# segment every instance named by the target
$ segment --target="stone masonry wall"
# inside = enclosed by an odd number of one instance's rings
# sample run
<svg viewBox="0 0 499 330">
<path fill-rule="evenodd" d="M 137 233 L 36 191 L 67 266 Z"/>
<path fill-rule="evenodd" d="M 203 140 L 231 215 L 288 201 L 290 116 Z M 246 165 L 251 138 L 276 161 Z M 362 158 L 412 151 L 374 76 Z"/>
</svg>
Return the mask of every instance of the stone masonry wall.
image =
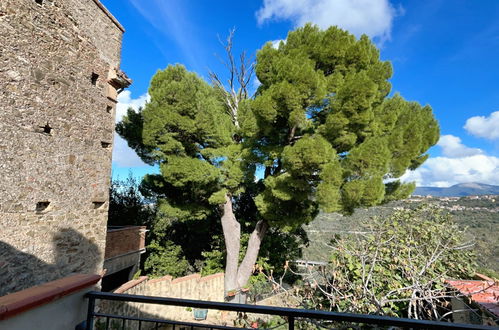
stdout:
<svg viewBox="0 0 499 330">
<path fill-rule="evenodd" d="M 219 273 L 202 277 L 198 274 L 194 274 L 174 279 L 170 276 L 153 279 L 144 276 L 126 283 L 114 291 L 117 293 L 187 299 L 214 301 L 224 302 L 224 273 Z M 184 307 L 179 307 L 139 303 L 127 303 L 111 301 L 102 301 L 100 304 L 100 311 L 109 314 L 133 316 L 145 318 L 153 318 L 164 319 L 187 322 L 194 322 L 192 311 Z M 221 324 L 225 323 L 226 315 L 214 310 L 208 312 L 208 323 L 215 324 Z M 126 325 L 127 329 L 138 329 L 138 323 L 130 320 Z M 147 325 L 143 324 L 142 329 L 146 329 Z"/>
<path fill-rule="evenodd" d="M 67 7 L 80 29 L 84 30 L 91 43 L 98 49 L 100 58 L 114 67 L 119 67 L 120 60 L 122 36 L 124 31 L 123 27 L 119 23 L 102 5 L 98 0 L 66 0 Z M 97 10 L 98 6 L 101 10 Z"/>
<path fill-rule="evenodd" d="M 114 122 L 115 100 L 111 99 L 107 78 L 111 69 L 119 65 L 122 29 L 99 5 L 98 0 L 0 0 L 0 284 L 0 296 L 75 273 L 96 273 L 101 271 L 105 242 Z"/>
</svg>

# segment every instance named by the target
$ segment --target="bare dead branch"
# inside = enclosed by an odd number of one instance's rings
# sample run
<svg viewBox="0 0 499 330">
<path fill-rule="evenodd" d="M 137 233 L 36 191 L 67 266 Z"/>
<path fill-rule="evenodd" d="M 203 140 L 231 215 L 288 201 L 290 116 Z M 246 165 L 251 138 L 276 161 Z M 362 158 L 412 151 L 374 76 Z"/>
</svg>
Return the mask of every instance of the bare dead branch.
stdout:
<svg viewBox="0 0 499 330">
<path fill-rule="evenodd" d="M 232 121 L 236 128 L 240 128 L 238 114 L 240 102 L 248 98 L 248 87 L 254 72 L 254 64 L 252 60 L 247 58 L 246 52 L 242 52 L 239 57 L 239 61 L 236 60 L 233 54 L 233 40 L 235 32 L 235 28 L 231 29 L 225 41 L 222 41 L 218 35 L 219 42 L 224 46 L 226 60 L 219 58 L 226 68 L 228 73 L 227 85 L 223 84 L 221 78 L 215 73 L 210 71 L 210 76 L 213 86 L 221 93 L 223 101 L 228 109 L 228 113 L 231 117 Z"/>
</svg>

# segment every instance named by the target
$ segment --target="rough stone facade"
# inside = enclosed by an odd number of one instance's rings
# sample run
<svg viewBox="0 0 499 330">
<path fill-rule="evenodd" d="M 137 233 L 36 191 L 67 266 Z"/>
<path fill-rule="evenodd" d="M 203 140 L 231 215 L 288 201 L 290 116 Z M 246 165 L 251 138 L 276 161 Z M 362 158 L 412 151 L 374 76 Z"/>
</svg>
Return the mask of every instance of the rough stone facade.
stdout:
<svg viewBox="0 0 499 330">
<path fill-rule="evenodd" d="M 110 178 L 116 95 L 116 84 L 107 83 L 119 66 L 123 28 L 97 0 L 0 0 L 0 296 L 75 273 L 97 273 L 102 270 L 108 209 L 108 190 Z"/>
<path fill-rule="evenodd" d="M 220 302 L 224 301 L 224 273 L 218 273 L 202 277 L 198 274 L 193 274 L 179 278 L 174 279 L 170 276 L 153 279 L 144 276 L 126 283 L 114 291 L 116 293 L 124 293 L 128 294 L 177 298 L 199 300 L 216 301 Z M 163 319 L 188 322 L 194 322 L 192 311 L 184 307 L 171 306 L 139 303 L 108 301 L 100 301 L 99 306 L 99 311 L 106 313 L 118 315 L 126 315 L 136 317 Z M 211 309 L 208 313 L 208 318 L 207 323 L 212 324 L 224 325 L 235 318 L 235 313 L 224 313 Z M 127 321 L 125 325 L 127 329 L 139 329 L 139 324 L 134 321 Z M 154 328 L 154 324 L 150 324 L 142 323 L 140 329 L 149 329 Z"/>
</svg>

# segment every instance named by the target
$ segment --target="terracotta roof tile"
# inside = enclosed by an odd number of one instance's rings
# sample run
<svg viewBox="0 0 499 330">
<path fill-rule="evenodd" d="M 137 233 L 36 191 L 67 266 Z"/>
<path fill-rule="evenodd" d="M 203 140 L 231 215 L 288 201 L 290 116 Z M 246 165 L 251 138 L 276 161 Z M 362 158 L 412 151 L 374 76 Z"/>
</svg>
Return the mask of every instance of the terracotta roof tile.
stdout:
<svg viewBox="0 0 499 330">
<path fill-rule="evenodd" d="M 499 316 L 499 283 L 492 281 L 463 280 L 462 280 L 446 280 L 446 283 L 457 289 L 461 294 L 468 296 L 475 302 L 479 304 L 488 310 L 495 315 Z"/>
</svg>

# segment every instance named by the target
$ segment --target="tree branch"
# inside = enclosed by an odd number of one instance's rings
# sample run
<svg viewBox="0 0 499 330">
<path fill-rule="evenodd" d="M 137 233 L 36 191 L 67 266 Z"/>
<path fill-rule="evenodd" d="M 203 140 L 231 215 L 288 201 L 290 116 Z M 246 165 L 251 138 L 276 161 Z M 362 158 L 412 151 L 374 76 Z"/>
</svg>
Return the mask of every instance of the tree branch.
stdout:
<svg viewBox="0 0 499 330">
<path fill-rule="evenodd" d="M 248 97 L 248 87 L 254 72 L 254 63 L 246 58 L 246 53 L 242 52 L 239 58 L 239 68 L 233 54 L 233 40 L 235 29 L 231 29 L 225 43 L 219 39 L 225 50 L 227 61 L 220 58 L 221 61 L 225 66 L 230 74 L 227 81 L 228 86 L 225 86 L 220 78 L 216 73 L 212 72 L 209 73 L 213 86 L 220 91 L 223 96 L 223 100 L 228 108 L 232 121 L 236 128 L 240 127 L 239 123 L 238 112 L 240 102 Z"/>
<path fill-rule="evenodd" d="M 252 273 L 253 268 L 256 262 L 260 248 L 262 240 L 266 233 L 268 228 L 268 223 L 264 220 L 259 220 L 250 236 L 245 256 L 239 267 L 238 271 L 237 282 L 239 286 L 244 286 L 247 282 Z"/>
</svg>

